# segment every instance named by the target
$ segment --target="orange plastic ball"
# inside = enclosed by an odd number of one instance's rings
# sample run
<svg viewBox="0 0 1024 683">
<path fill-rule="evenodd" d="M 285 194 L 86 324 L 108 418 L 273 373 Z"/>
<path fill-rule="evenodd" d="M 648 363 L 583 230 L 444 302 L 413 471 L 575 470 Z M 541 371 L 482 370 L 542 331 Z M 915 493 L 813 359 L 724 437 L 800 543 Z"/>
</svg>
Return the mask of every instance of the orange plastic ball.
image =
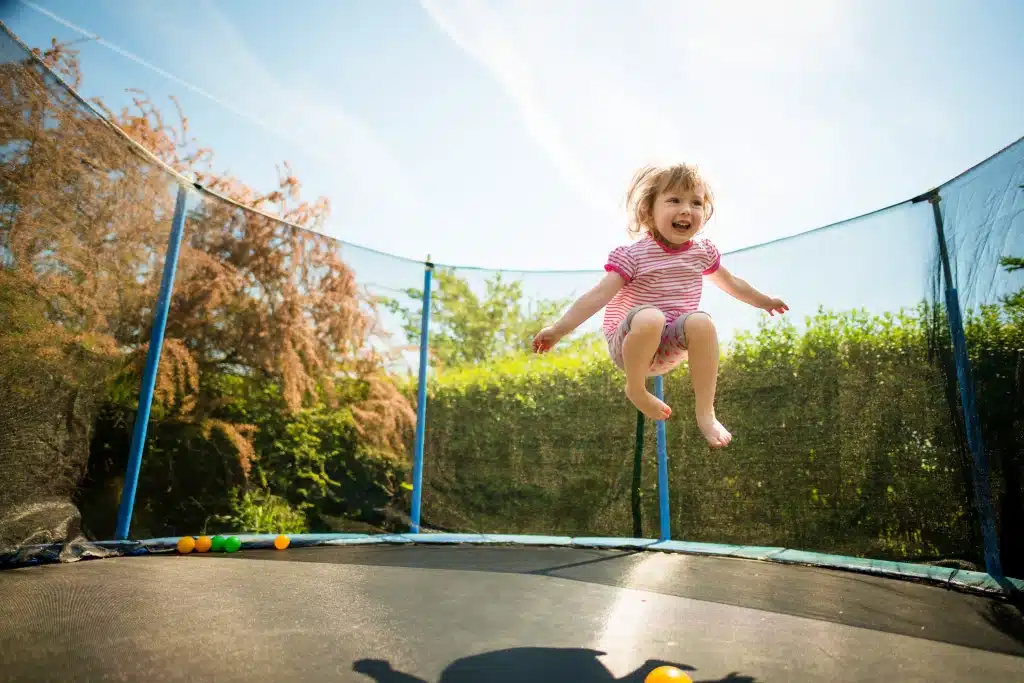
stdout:
<svg viewBox="0 0 1024 683">
<path fill-rule="evenodd" d="M 274 541 L 275 548 L 279 550 L 283 550 L 287 548 L 290 544 L 290 540 L 288 536 L 282 534 L 277 536 Z"/>
<path fill-rule="evenodd" d="M 195 543 L 195 551 L 202 553 L 207 552 L 210 550 L 212 543 L 212 539 L 208 536 L 200 536 Z"/>
<path fill-rule="evenodd" d="M 673 681 L 677 683 L 692 683 L 692 679 L 688 675 L 678 668 L 670 666 L 661 666 L 650 672 L 645 679 L 645 683 L 667 683 Z"/>
<path fill-rule="evenodd" d="M 179 539 L 177 543 L 177 549 L 179 553 L 187 554 L 193 551 L 197 545 L 192 536 L 186 536 Z"/>
</svg>

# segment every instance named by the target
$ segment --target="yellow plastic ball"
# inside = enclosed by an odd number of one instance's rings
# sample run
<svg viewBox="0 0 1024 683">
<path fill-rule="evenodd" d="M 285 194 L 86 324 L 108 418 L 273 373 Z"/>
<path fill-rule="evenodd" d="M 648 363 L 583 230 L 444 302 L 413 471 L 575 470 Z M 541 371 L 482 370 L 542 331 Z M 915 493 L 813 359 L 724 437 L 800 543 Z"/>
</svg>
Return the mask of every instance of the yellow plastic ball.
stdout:
<svg viewBox="0 0 1024 683">
<path fill-rule="evenodd" d="M 290 540 L 288 536 L 282 534 L 277 536 L 274 541 L 275 548 L 279 550 L 283 550 L 287 548 L 290 544 Z"/>
<path fill-rule="evenodd" d="M 212 543 L 212 539 L 208 536 L 200 536 L 195 543 L 195 549 L 197 552 L 204 553 L 209 551 L 211 547 Z"/>
<path fill-rule="evenodd" d="M 678 683 L 692 683 L 692 679 L 688 675 L 678 668 L 670 666 L 661 666 L 651 671 L 645 679 L 645 683 L 667 683 L 671 681 Z"/>
<path fill-rule="evenodd" d="M 186 536 L 179 539 L 177 543 L 177 549 L 179 553 L 187 554 L 193 551 L 197 545 L 192 536 Z"/>
</svg>

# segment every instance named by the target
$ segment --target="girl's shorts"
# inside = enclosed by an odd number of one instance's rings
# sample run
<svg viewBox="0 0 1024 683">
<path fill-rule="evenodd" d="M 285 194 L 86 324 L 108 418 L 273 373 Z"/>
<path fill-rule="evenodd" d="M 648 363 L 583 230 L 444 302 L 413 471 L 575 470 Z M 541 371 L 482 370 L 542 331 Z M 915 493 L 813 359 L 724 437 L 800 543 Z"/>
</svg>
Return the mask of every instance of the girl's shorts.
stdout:
<svg viewBox="0 0 1024 683">
<path fill-rule="evenodd" d="M 693 311 L 684 314 L 665 325 L 660 343 L 651 361 L 648 371 L 648 376 L 664 375 L 677 367 L 687 358 L 687 342 L 684 328 L 686 320 L 691 316 L 702 311 Z M 631 309 L 608 340 L 609 350 L 613 361 L 619 369 L 624 369 L 623 360 L 623 344 L 635 313 L 645 309 L 658 307 L 650 305 L 640 305 Z"/>
</svg>

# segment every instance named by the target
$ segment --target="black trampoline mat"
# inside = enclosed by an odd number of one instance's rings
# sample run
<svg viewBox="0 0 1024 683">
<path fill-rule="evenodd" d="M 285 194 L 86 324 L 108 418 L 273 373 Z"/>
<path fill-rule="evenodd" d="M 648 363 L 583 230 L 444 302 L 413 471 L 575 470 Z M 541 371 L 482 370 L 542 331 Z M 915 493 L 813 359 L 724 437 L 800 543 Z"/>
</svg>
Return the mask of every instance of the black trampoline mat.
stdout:
<svg viewBox="0 0 1024 683">
<path fill-rule="evenodd" d="M 662 553 L 527 547 L 348 546 L 212 555 L 125 557 L 0 571 L 0 681 L 379 681 L 383 683 L 642 682 L 649 669 L 666 662 L 688 671 L 694 681 L 765 682 L 931 681 L 944 680 L 1024 681 L 1024 623 L 1018 610 L 1003 602 L 926 585 L 808 567 Z"/>
</svg>

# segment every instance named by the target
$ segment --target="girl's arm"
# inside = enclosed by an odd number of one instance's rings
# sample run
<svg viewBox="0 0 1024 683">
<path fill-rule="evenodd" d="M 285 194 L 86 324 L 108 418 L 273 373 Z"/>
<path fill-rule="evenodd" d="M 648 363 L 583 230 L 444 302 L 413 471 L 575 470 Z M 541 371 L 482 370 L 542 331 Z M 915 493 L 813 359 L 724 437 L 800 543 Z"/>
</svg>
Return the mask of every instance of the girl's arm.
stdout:
<svg viewBox="0 0 1024 683">
<path fill-rule="evenodd" d="M 625 284 L 625 279 L 617 273 L 609 272 L 598 283 L 587 292 L 578 298 L 555 324 L 542 330 L 536 336 L 534 340 L 534 348 L 539 351 L 545 351 L 549 349 L 560 339 L 570 333 L 606 305 Z"/>
<path fill-rule="evenodd" d="M 715 272 L 707 276 L 708 279 L 726 293 L 733 297 L 750 305 L 766 311 L 772 315 L 776 312 L 781 314 L 790 309 L 781 299 L 771 297 L 759 291 L 744 280 L 735 276 L 721 265 Z"/>
</svg>

